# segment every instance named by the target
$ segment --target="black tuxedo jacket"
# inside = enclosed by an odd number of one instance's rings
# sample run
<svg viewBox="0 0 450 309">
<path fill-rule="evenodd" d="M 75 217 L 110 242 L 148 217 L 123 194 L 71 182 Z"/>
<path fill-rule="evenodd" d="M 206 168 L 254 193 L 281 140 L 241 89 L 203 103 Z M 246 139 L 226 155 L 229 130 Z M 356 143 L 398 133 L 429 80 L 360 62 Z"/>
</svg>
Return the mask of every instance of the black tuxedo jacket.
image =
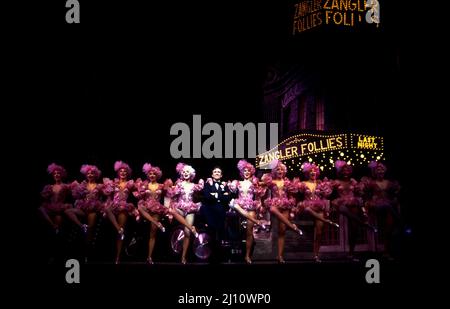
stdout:
<svg viewBox="0 0 450 309">
<path fill-rule="evenodd" d="M 229 189 L 227 185 L 222 185 L 221 181 L 216 188 L 215 181 L 211 184 L 207 181 L 204 186 L 203 193 L 203 199 L 202 212 L 209 226 L 213 228 L 222 228 L 224 224 L 226 211 L 229 209 L 229 203 L 231 199 L 231 194 Z"/>
</svg>

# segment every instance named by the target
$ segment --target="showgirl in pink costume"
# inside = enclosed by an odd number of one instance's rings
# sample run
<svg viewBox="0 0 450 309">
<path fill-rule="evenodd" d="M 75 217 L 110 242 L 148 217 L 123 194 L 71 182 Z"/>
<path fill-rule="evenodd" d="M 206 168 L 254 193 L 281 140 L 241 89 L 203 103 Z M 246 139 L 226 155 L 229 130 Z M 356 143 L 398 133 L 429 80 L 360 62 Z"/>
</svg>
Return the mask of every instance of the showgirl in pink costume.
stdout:
<svg viewBox="0 0 450 309">
<path fill-rule="evenodd" d="M 331 185 L 326 178 L 323 182 L 319 179 L 320 169 L 314 164 L 305 161 L 302 166 L 303 172 L 307 180 L 298 183 L 298 188 L 299 192 L 303 193 L 304 199 L 299 206 L 301 208 L 312 215 L 315 219 L 314 241 L 313 246 L 314 259 L 316 262 L 320 262 L 319 255 L 320 246 L 324 222 L 338 227 L 340 226 L 328 219 L 327 198 L 332 193 Z"/>
<path fill-rule="evenodd" d="M 188 225 L 192 226 L 194 220 L 194 216 L 199 210 L 201 203 L 197 203 L 193 201 L 193 196 L 194 192 L 203 190 L 204 182 L 201 178 L 197 184 L 195 184 L 191 181 L 195 178 L 195 170 L 189 165 L 182 163 L 178 163 L 175 170 L 179 173 L 179 178 L 176 182 L 174 187 L 169 190 L 169 194 L 172 198 L 172 206 L 181 215 L 185 218 Z M 181 261 L 182 264 L 186 264 L 186 256 L 189 245 L 191 231 L 187 226 L 184 230 L 185 236 L 183 240 L 183 247 Z"/>
<path fill-rule="evenodd" d="M 242 181 L 234 180 L 230 185 L 231 192 L 237 193 L 238 197 L 234 200 L 233 207 L 235 209 L 243 216 L 248 219 L 246 235 L 246 248 L 245 261 L 250 265 L 252 262 L 250 257 L 252 245 L 254 240 L 253 235 L 253 225 L 256 224 L 262 226 L 261 222 L 257 218 L 256 211 L 260 209 L 261 205 L 261 198 L 265 190 L 259 186 L 259 182 L 258 178 L 254 177 L 255 169 L 253 165 L 244 160 L 240 160 L 237 165 Z"/>
<path fill-rule="evenodd" d="M 106 178 L 103 180 L 104 184 L 104 193 L 107 197 L 107 200 L 105 204 L 105 213 L 119 234 L 116 241 L 116 251 L 115 264 L 119 262 L 121 252 L 124 238 L 124 229 L 128 216 L 133 214 L 136 209 L 132 203 L 128 202 L 129 195 L 135 188 L 133 180 L 128 179 L 132 171 L 130 167 L 127 163 L 120 161 L 116 161 L 114 165 L 114 169 L 118 177 L 112 180 Z"/>
<path fill-rule="evenodd" d="M 46 185 L 41 193 L 44 201 L 39 209 L 45 219 L 55 231 L 55 233 L 58 233 L 62 222 L 62 215 L 66 209 L 70 209 L 72 205 L 66 202 L 71 193 L 70 186 L 61 181 L 66 177 L 66 170 L 61 166 L 60 166 L 53 163 L 48 166 L 47 171 L 53 178 L 54 184 L 50 185 Z"/>
<path fill-rule="evenodd" d="M 80 172 L 87 178 L 80 183 L 76 182 L 76 181 L 72 183 L 72 193 L 75 199 L 75 208 L 67 209 L 65 212 L 69 219 L 79 226 L 87 236 L 88 243 L 91 242 L 93 235 L 93 228 L 95 224 L 97 213 L 104 211 L 104 204 L 102 200 L 103 196 L 103 185 L 97 183 L 97 179 L 101 176 L 101 171 L 96 166 L 84 164 L 81 168 Z M 87 217 L 87 224 L 82 224 L 78 218 L 78 216 L 83 217 Z"/>
<path fill-rule="evenodd" d="M 138 206 L 140 214 L 145 218 L 151 222 L 148 257 L 147 258 L 147 263 L 153 264 L 152 255 L 154 249 L 157 231 L 159 227 L 164 233 L 165 229 L 159 221 L 162 216 L 172 216 L 179 222 L 184 225 L 190 230 L 195 233 L 196 232 L 194 227 L 187 223 L 184 217 L 172 209 L 161 204 L 161 199 L 163 196 L 172 185 L 172 181 L 166 180 L 163 184 L 156 182 L 161 178 L 162 173 L 159 167 L 153 166 L 149 163 L 145 163 L 142 170 L 147 176 L 148 180 L 143 181 L 139 179 L 136 182 L 136 190 L 133 194 L 139 199 Z"/>
<path fill-rule="evenodd" d="M 283 255 L 284 255 L 284 247 L 286 226 L 288 227 L 300 235 L 304 233 L 294 224 L 289 221 L 290 212 L 296 204 L 294 195 L 297 191 L 297 187 L 295 183 L 290 181 L 287 177 L 285 177 L 287 170 L 286 166 L 282 162 L 278 162 L 272 170 L 271 175 L 265 174 L 261 180 L 270 191 L 271 197 L 265 200 L 264 205 L 269 208 L 271 213 L 275 215 L 279 220 L 278 241 L 278 256 L 277 258 L 279 263 L 285 263 Z"/>
<path fill-rule="evenodd" d="M 375 161 L 369 162 L 369 167 L 371 170 L 371 177 L 364 177 L 361 181 L 364 186 L 365 195 L 367 200 L 366 204 L 368 208 L 369 216 L 372 222 L 378 222 L 377 226 L 382 227 L 381 231 L 382 231 L 384 246 L 384 253 L 385 257 L 391 258 L 390 252 L 391 250 L 391 240 L 395 222 L 400 223 L 399 207 L 398 196 L 400 187 L 397 181 L 385 179 L 386 167 L 383 163 Z"/>
<path fill-rule="evenodd" d="M 332 182 L 332 187 L 337 193 L 338 197 L 332 201 L 332 206 L 342 214 L 348 218 L 348 232 L 349 254 L 349 258 L 356 260 L 353 256 L 357 237 L 358 225 L 363 225 L 366 227 L 371 227 L 367 222 L 367 214 L 365 209 L 363 206 L 363 201 L 361 197 L 363 192 L 361 184 L 351 177 L 352 173 L 352 167 L 344 161 L 337 160 L 335 163 L 338 179 Z"/>
</svg>

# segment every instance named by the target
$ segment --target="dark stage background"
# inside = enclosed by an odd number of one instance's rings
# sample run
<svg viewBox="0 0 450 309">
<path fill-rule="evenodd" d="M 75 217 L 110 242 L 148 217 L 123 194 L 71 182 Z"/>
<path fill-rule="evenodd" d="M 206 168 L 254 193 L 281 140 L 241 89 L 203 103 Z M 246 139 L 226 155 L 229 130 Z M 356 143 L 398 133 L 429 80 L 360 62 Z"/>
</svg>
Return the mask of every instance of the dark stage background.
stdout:
<svg viewBox="0 0 450 309">
<path fill-rule="evenodd" d="M 71 178 L 79 178 L 79 166 L 84 163 L 98 164 L 105 176 L 114 177 L 112 166 L 115 160 L 128 161 L 139 176 L 142 163 L 148 161 L 162 167 L 166 177 L 174 177 L 176 160 L 170 158 L 169 145 L 175 137 L 169 134 L 170 126 L 177 122 L 186 122 L 192 129 L 192 114 L 202 114 L 202 124 L 208 122 L 262 122 L 263 83 L 271 66 L 288 67 L 300 65 L 320 78 L 317 82 L 326 94 L 333 97 L 333 105 L 326 106 L 333 114 L 333 126 L 339 130 L 368 132 L 385 136 L 387 145 L 386 156 L 394 176 L 401 180 L 410 167 L 403 163 L 412 156 L 406 149 L 416 124 L 412 119 L 418 112 L 409 106 L 412 95 L 407 91 L 413 68 L 408 38 L 401 22 L 401 7 L 393 3 L 383 3 L 383 22 L 379 29 L 344 29 L 332 28 L 316 29 L 294 36 L 290 33 L 293 1 L 277 1 L 261 4 L 238 5 L 232 2 L 220 5 L 198 3 L 137 5 L 114 2 L 86 2 L 81 2 L 83 9 L 82 23 L 78 25 L 64 24 L 65 8 L 52 5 L 43 6 L 48 10 L 46 17 L 35 29 L 31 69 L 28 76 L 36 85 L 32 95 L 37 101 L 23 117 L 34 129 L 27 132 L 29 140 L 39 145 L 39 151 L 30 157 L 38 179 L 36 190 L 48 180 L 45 171 L 46 164 L 56 161 L 66 166 Z M 189 160 L 199 171 L 198 175 L 204 178 L 215 163 L 223 165 L 227 176 L 237 178 L 236 160 Z"/>
<path fill-rule="evenodd" d="M 416 171 L 411 163 L 419 150 L 414 144 L 420 128 L 417 121 L 421 111 L 412 107 L 415 96 L 411 90 L 416 85 L 414 43 L 404 22 L 403 8 L 398 1 L 382 1 L 382 23 L 380 29 L 317 29 L 295 36 L 291 36 L 291 18 L 293 2 L 281 1 L 251 1 L 161 3 L 130 1 L 81 1 L 81 24 L 66 24 L 64 2 L 40 3 L 35 15 L 36 22 L 28 28 L 28 54 L 23 60 L 26 67 L 23 77 L 32 86 L 22 89 L 29 103 L 26 112 L 17 106 L 25 133 L 19 157 L 29 163 L 27 173 L 30 178 L 26 194 L 30 201 L 25 207 L 28 214 L 35 214 L 40 202 L 40 190 L 50 179 L 46 173 L 47 164 L 55 162 L 66 166 L 70 179 L 82 180 L 78 168 L 85 163 L 98 165 L 105 177 L 114 177 L 113 164 L 117 159 L 129 162 L 136 176 L 143 177 L 140 170 L 145 161 L 162 167 L 164 177 L 175 179 L 175 166 L 178 161 L 170 157 L 169 146 L 174 137 L 169 136 L 170 126 L 176 122 L 185 122 L 192 128 L 192 114 L 202 114 L 202 122 L 260 122 L 264 119 L 261 107 L 263 96 L 262 88 L 269 67 L 273 65 L 288 66 L 299 64 L 318 75 L 324 91 L 335 98 L 335 106 L 330 106 L 337 120 L 335 125 L 343 130 L 368 132 L 384 136 L 386 143 L 386 155 L 391 177 L 398 179 L 403 186 L 404 213 L 412 228 L 420 232 L 419 208 L 422 200 L 416 193 L 419 186 L 415 180 Z M 419 253 L 411 253 L 411 258 L 402 264 L 388 266 L 390 280 L 386 288 L 367 289 L 361 268 L 346 269 L 351 266 L 327 267 L 316 271 L 304 270 L 292 280 L 298 283 L 283 284 L 289 292 L 287 297 L 274 278 L 290 276 L 291 269 L 252 269 L 250 273 L 264 288 L 273 289 L 284 303 L 297 299 L 292 294 L 298 287 L 309 286 L 302 278 L 317 285 L 335 275 L 343 278 L 330 280 L 332 286 L 339 286 L 343 282 L 368 293 L 384 292 L 396 285 L 415 282 L 407 270 L 414 266 Z M 222 165 L 226 179 L 237 179 L 236 159 L 227 160 L 185 159 L 197 169 L 197 179 L 208 177 L 212 166 Z M 91 279 L 99 285 L 115 285 L 117 277 L 126 280 L 147 281 L 136 269 L 118 272 L 101 269 L 101 278 Z M 208 288 L 220 287 L 225 289 L 243 280 L 237 272 L 222 278 L 202 270 L 212 284 Z M 61 270 L 38 264 L 38 281 L 44 276 L 46 284 L 58 285 Z M 200 288 L 204 284 L 189 270 L 170 269 L 163 283 L 168 287 L 174 279 L 181 287 L 188 282 L 173 278 L 188 273 Z M 31 232 L 30 251 L 39 255 L 39 240 Z M 251 280 L 238 286 L 252 288 L 256 282 Z M 423 246 L 423 240 L 416 236 L 416 246 Z M 224 276 L 228 270 L 217 270 L 218 276 Z"/>
</svg>

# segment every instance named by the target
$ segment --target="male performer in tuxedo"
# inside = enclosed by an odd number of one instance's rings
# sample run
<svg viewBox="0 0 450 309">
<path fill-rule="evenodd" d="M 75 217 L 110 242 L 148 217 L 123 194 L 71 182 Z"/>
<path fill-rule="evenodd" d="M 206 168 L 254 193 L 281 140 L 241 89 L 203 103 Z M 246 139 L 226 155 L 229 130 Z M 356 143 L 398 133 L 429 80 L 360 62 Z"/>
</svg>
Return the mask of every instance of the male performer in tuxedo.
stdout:
<svg viewBox="0 0 450 309">
<path fill-rule="evenodd" d="M 207 223 L 209 235 L 211 236 L 211 245 L 212 253 L 210 259 L 211 262 L 220 262 L 221 250 L 221 242 L 224 238 L 225 230 L 225 222 L 226 212 L 229 207 L 229 203 L 231 199 L 229 188 L 226 184 L 221 182 L 222 175 L 222 171 L 219 167 L 215 167 L 212 172 L 212 181 L 206 181 L 203 192 L 204 196 L 202 211 Z"/>
</svg>

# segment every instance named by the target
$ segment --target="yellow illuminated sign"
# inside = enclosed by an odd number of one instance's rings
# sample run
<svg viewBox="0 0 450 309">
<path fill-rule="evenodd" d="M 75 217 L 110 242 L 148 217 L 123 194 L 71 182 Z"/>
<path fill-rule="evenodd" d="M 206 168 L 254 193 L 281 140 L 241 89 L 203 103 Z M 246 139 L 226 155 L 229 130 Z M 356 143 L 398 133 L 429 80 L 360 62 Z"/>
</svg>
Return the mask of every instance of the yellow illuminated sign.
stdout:
<svg viewBox="0 0 450 309">
<path fill-rule="evenodd" d="M 293 35 L 324 25 L 332 25 L 350 27 L 356 27 L 363 24 L 374 24 L 378 25 L 380 21 L 379 14 L 379 2 L 376 0 L 304 0 L 294 4 L 293 27 Z"/>
<path fill-rule="evenodd" d="M 379 160 L 383 155 L 384 146 L 382 137 L 369 135 L 349 133 L 343 134 L 299 134 L 288 138 L 269 151 L 258 155 L 256 159 L 256 166 L 260 168 L 271 168 L 274 162 L 278 160 L 288 162 L 295 159 L 302 161 L 314 162 L 326 167 L 338 159 L 356 163 L 364 164 L 370 160 Z"/>
</svg>

